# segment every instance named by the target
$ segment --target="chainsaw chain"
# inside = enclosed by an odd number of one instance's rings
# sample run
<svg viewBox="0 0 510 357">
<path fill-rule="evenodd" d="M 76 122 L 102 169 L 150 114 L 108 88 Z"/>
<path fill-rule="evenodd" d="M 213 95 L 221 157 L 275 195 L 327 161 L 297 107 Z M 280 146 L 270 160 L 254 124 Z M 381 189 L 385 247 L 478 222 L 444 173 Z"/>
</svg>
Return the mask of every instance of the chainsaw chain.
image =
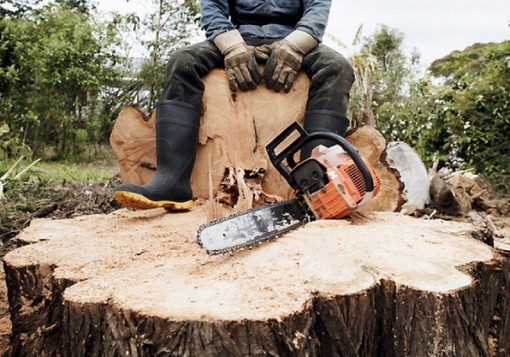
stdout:
<svg viewBox="0 0 510 357">
<path fill-rule="evenodd" d="M 207 253 L 213 255 L 228 254 L 256 245 L 274 238 L 276 238 L 282 234 L 292 231 L 300 227 L 300 226 L 272 235 L 265 236 L 253 241 L 244 243 L 233 247 L 223 249 L 209 250 L 204 246 L 200 236 L 202 231 L 207 228 L 244 215 L 248 215 L 260 210 L 269 208 L 266 206 L 260 206 L 262 207 L 252 208 L 242 212 L 232 214 L 228 216 L 217 219 L 205 224 L 200 225 L 196 233 L 197 241 L 202 248 L 205 249 Z M 315 220 L 315 216 L 306 203 L 303 197 L 299 194 L 297 203 L 306 211 L 307 220 L 302 222 L 305 224 L 311 221 Z M 274 204 L 277 205 L 284 205 L 293 201 L 282 201 Z"/>
</svg>

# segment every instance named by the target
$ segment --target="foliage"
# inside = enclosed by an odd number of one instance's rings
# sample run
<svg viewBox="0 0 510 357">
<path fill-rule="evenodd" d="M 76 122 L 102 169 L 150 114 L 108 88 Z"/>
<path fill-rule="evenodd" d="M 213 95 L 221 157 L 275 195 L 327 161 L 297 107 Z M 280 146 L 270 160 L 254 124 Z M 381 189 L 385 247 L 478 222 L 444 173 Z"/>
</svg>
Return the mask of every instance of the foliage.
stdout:
<svg viewBox="0 0 510 357">
<path fill-rule="evenodd" d="M 87 0 L 56 0 L 56 3 L 61 5 L 66 8 L 74 10 L 87 15 L 94 9 L 95 9 L 95 5 L 91 3 Z"/>
<path fill-rule="evenodd" d="M 111 66 L 119 61 L 114 49 L 118 40 L 117 33 L 105 24 L 93 22 L 79 9 L 70 8 L 65 5 L 51 4 L 33 11 L 29 18 L 17 17 L 4 17 L 0 23 L 0 55 L 2 59 L 0 70 L 0 84 L 3 90 L 0 100 L 0 117 L 9 118 L 10 134 L 9 139 L 20 138 L 38 155 L 50 151 L 55 158 L 67 157 L 79 154 L 83 144 L 99 141 L 104 134 L 97 129 L 105 126 L 101 123 L 111 120 L 111 113 L 102 110 L 104 96 L 106 89 L 112 87 L 120 80 L 123 73 Z"/>
<path fill-rule="evenodd" d="M 350 59 L 355 73 L 355 81 L 351 92 L 350 109 L 353 119 L 352 121 L 354 126 L 366 125 L 375 126 L 375 117 L 372 109 L 373 99 L 373 74 L 375 70 L 375 57 L 368 51 L 361 51 L 361 50 L 353 54 Z M 362 26 L 359 27 L 352 45 L 357 46 L 361 42 Z M 335 39 L 336 44 L 342 45 L 339 41 Z M 368 46 L 364 46 L 365 50 Z"/>
<path fill-rule="evenodd" d="M 396 108 L 408 95 L 409 88 L 413 83 L 418 70 L 419 62 L 419 55 L 413 52 L 410 57 L 405 53 L 403 48 L 404 38 L 403 34 L 382 24 L 371 37 L 361 38 L 361 27 L 356 37 L 355 44 L 361 43 L 361 48 L 351 58 L 356 74 L 356 81 L 351 103 L 354 119 L 357 124 L 376 125 L 391 138 L 392 134 L 391 126 L 392 114 Z"/>
<path fill-rule="evenodd" d="M 4 122 L 0 122 L 0 158 L 5 159 L 9 157 L 31 156 L 31 149 L 21 141 L 18 137 L 10 135 L 10 127 Z"/>
<path fill-rule="evenodd" d="M 508 139 L 510 132 L 510 42 L 483 44 L 477 44 L 439 59 L 430 66 L 427 75 L 418 78 L 418 55 L 406 56 L 403 47 L 403 34 L 383 26 L 371 36 L 364 39 L 361 49 L 351 58 L 357 74 L 357 82 L 352 95 L 351 112 L 355 122 L 361 124 L 377 125 L 390 141 L 405 141 L 417 150 L 426 164 L 430 166 L 436 160 L 440 165 L 458 169 L 473 169 L 487 177 L 503 191 L 510 192 L 510 180 L 509 175 L 510 159 L 506 154 L 510 148 Z"/>
<path fill-rule="evenodd" d="M 198 27 L 197 27 L 199 7 L 195 0 L 187 0 L 183 2 L 176 0 L 151 0 L 153 12 L 149 12 L 147 16 L 139 22 L 144 38 L 141 39 L 141 44 L 148 54 L 148 58 L 143 64 L 141 70 L 138 74 L 138 78 L 143 84 L 142 90 L 147 90 L 146 104 L 148 108 L 153 108 L 155 103 L 161 96 L 165 85 L 166 65 L 171 54 L 176 50 L 191 43 L 197 34 Z"/>
<path fill-rule="evenodd" d="M 13 165 L 7 170 L 7 172 L 0 177 L 0 201 L 1 201 L 5 198 L 4 191 L 4 183 L 8 180 L 15 180 L 13 181 L 20 180 L 20 179 L 32 166 L 36 164 L 39 160 L 37 160 L 32 163 L 28 166 L 19 172 L 16 173 L 17 167 L 19 163 L 23 160 L 23 156 Z"/>
<path fill-rule="evenodd" d="M 32 12 L 37 6 L 43 2 L 43 0 L 26 0 L 22 1 L 16 0 L 3 0 L 0 9 L 0 19 L 7 16 L 14 17 L 22 17 L 26 16 Z"/>
<path fill-rule="evenodd" d="M 455 52 L 433 63 L 429 69 L 432 77 L 423 80 L 415 85 L 414 95 L 407 101 L 403 103 L 396 113 L 398 120 L 392 121 L 395 131 L 399 132 L 399 138 L 413 144 L 428 164 L 437 159 L 440 164 L 458 169 L 472 168 L 486 176 L 503 191 L 510 192 L 510 183 L 508 173 L 510 159 L 506 154 L 510 149 L 510 145 L 507 138 L 510 134 L 510 84 L 508 80 L 510 73 L 510 41 L 497 44 L 475 45 L 461 51 Z"/>
<path fill-rule="evenodd" d="M 430 73 L 442 82 L 436 88 L 434 101 L 442 105 L 442 109 L 434 118 L 438 145 L 449 153 L 449 163 L 462 168 L 470 167 L 490 177 L 508 191 L 510 187 L 509 171 L 510 165 L 510 158 L 507 154 L 510 149 L 508 138 L 510 134 L 510 80 L 510 40 L 500 43 L 476 44 L 467 48 L 463 51 L 457 51 L 433 63 L 430 68 Z"/>
</svg>

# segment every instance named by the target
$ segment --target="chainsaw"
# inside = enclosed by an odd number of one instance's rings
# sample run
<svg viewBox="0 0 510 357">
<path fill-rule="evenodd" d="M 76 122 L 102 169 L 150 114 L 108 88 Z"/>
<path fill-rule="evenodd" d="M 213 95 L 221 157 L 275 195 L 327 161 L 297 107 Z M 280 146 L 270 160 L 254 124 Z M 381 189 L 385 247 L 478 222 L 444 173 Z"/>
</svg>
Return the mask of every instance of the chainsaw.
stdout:
<svg viewBox="0 0 510 357">
<path fill-rule="evenodd" d="M 345 217 L 377 195 L 380 189 L 380 180 L 371 165 L 361 157 L 357 149 L 341 136 L 327 132 L 308 133 L 297 123 L 293 123 L 265 147 L 273 165 L 294 190 L 294 198 L 288 201 L 273 203 L 222 218 L 200 226 L 197 232 L 197 242 L 210 254 L 223 254 L 256 244 L 281 235 L 312 221 L 320 219 L 339 219 Z M 327 140 L 335 144 L 329 148 L 321 145 L 314 148 L 309 158 L 297 163 L 295 157 L 304 146 L 316 140 Z M 277 149 L 282 147 L 291 140 L 290 144 L 277 153 Z"/>
</svg>

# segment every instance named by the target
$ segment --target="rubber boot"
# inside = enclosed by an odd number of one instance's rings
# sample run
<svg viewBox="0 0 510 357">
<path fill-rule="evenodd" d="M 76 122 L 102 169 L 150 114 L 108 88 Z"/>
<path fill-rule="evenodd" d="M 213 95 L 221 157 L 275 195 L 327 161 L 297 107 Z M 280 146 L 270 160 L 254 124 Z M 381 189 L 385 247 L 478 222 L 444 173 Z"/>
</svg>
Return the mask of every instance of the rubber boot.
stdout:
<svg viewBox="0 0 510 357">
<path fill-rule="evenodd" d="M 149 209 L 161 207 L 170 211 L 189 210 L 193 205 L 190 179 L 195 159 L 198 142 L 198 134 L 200 115 L 199 109 L 186 103 L 168 100 L 158 101 L 156 108 L 156 159 L 157 167 L 155 177 L 144 186 L 129 184 L 123 184 L 118 187 L 114 194 L 115 199 L 126 207 L 141 209 Z"/>
<path fill-rule="evenodd" d="M 345 115 L 337 112 L 326 110 L 314 110 L 305 112 L 303 127 L 309 134 L 317 132 L 331 132 L 344 137 L 349 126 L 349 120 Z M 327 140 L 314 140 L 302 148 L 300 158 L 301 156 L 301 162 L 310 156 L 312 151 L 316 146 L 321 145 L 328 147 L 332 146 L 334 142 Z"/>
</svg>

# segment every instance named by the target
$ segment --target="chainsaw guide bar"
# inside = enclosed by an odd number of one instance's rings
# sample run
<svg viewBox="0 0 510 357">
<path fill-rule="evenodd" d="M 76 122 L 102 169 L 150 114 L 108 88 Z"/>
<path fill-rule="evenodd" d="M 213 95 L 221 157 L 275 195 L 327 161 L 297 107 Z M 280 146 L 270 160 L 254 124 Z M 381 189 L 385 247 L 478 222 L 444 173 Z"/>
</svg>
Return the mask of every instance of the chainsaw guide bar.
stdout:
<svg viewBox="0 0 510 357">
<path fill-rule="evenodd" d="M 315 219 L 300 198 L 291 200 L 267 205 L 225 217 L 200 226 L 196 234 L 199 245 L 203 248 L 210 254 L 223 254 L 251 246 L 288 232 L 297 228 Z"/>
</svg>

